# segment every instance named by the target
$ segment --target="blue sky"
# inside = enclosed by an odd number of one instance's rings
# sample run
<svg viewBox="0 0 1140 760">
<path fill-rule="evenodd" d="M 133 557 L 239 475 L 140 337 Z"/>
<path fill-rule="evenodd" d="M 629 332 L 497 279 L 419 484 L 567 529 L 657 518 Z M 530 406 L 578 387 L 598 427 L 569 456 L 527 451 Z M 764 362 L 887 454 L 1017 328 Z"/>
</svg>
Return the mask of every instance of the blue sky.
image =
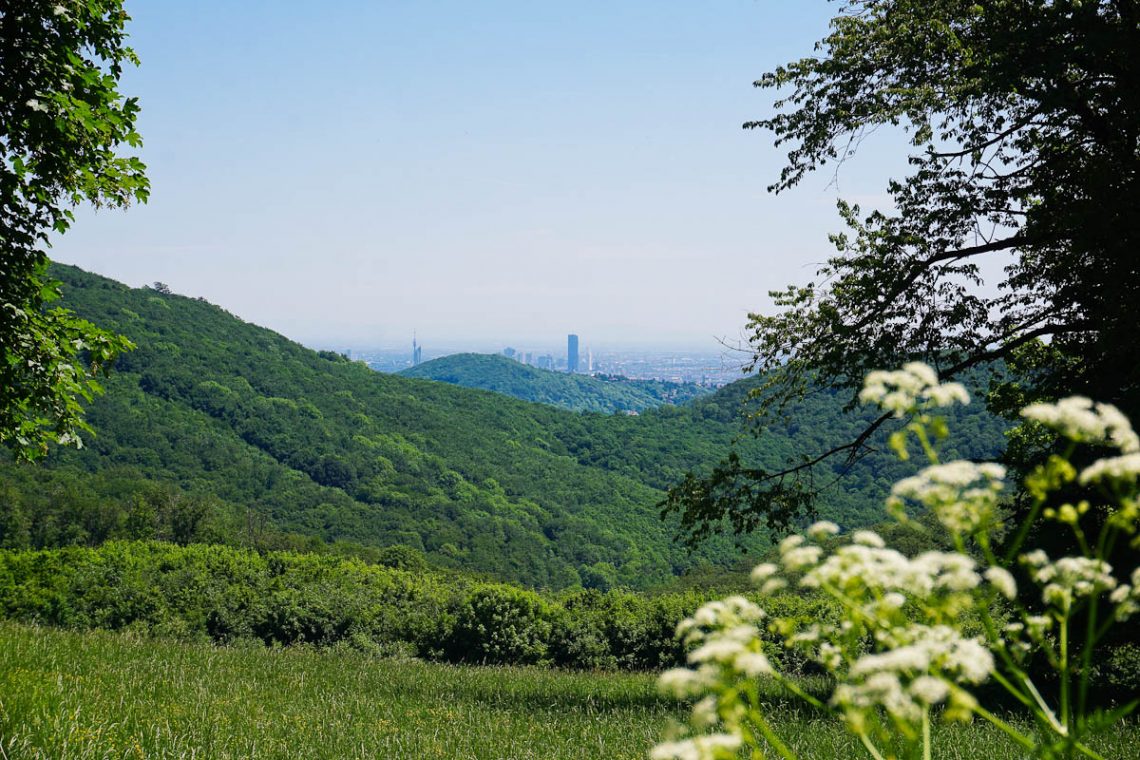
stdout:
<svg viewBox="0 0 1140 760">
<path fill-rule="evenodd" d="M 875 144 L 838 176 L 821 172 L 779 198 L 765 193 L 784 159 L 768 134 L 741 130 L 741 122 L 769 113 L 772 95 L 750 83 L 775 65 L 810 53 L 836 6 L 821 0 L 527 3 L 487 2 L 128 2 L 131 37 L 143 65 L 127 74 L 124 90 L 141 98 L 143 157 L 154 185 L 151 203 L 122 212 L 81 212 L 73 229 L 55 242 L 52 257 L 137 285 L 158 280 L 313 346 L 404 345 L 415 328 L 424 344 L 494 346 L 527 343 L 556 346 L 572 331 L 591 346 L 658 345 L 716 348 L 715 338 L 738 339 L 749 311 L 767 307 L 766 291 L 807 280 L 830 251 L 826 233 L 838 229 L 835 198 L 881 198 L 884 176 L 906 165 Z"/>
</svg>

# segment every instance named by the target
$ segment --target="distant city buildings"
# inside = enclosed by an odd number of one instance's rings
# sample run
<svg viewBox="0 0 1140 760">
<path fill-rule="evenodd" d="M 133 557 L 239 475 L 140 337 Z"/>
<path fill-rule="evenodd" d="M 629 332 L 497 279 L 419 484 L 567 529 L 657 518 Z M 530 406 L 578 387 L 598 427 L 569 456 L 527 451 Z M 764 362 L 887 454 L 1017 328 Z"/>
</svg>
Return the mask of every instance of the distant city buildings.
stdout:
<svg viewBox="0 0 1140 760">
<path fill-rule="evenodd" d="M 567 372 L 573 374 L 579 372 L 579 337 L 575 334 L 569 334 L 567 337 Z"/>
<path fill-rule="evenodd" d="M 743 377 L 742 360 L 730 352 L 628 348 L 622 349 L 584 347 L 579 338 L 577 357 L 571 339 L 579 336 L 567 335 L 566 353 L 559 352 L 550 344 L 535 343 L 527 350 L 509 346 L 500 350 L 503 356 L 543 370 L 562 372 L 571 372 L 570 362 L 576 358 L 574 372 L 584 374 L 697 384 L 714 389 Z M 427 353 L 414 334 L 412 353 L 406 346 L 383 348 L 352 346 L 352 357 L 381 372 L 397 372 L 440 356 L 468 352 L 479 349 L 461 344 Z"/>
</svg>

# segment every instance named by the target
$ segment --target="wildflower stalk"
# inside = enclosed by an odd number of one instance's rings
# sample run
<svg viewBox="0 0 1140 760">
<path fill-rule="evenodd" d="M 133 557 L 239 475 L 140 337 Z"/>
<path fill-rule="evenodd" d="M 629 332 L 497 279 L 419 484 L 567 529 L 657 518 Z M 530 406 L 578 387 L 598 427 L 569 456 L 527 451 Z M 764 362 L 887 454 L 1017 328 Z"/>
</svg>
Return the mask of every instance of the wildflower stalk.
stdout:
<svg viewBox="0 0 1140 760">
<path fill-rule="evenodd" d="M 1047 496 L 1045 492 L 1034 493 L 1034 500 L 1029 513 L 1020 525 L 1013 541 L 1006 550 L 1005 563 L 1010 565 L 1016 559 L 1032 528 L 1037 522 L 1046 504 Z M 1062 458 L 1066 462 L 1070 460 L 1076 448 L 1075 443 L 1070 442 Z"/>
<path fill-rule="evenodd" d="M 812 706 L 819 709 L 826 709 L 827 705 L 801 688 L 792 680 L 782 674 L 777 672 L 773 676 L 782 686 Z"/>
<path fill-rule="evenodd" d="M 1095 594 L 1090 600 L 1086 620 L 1086 633 L 1081 655 L 1080 676 L 1078 690 L 1077 715 L 1084 715 L 1086 710 L 1088 689 L 1092 655 L 1097 639 L 1096 635 L 1096 623 L 1098 608 L 1097 598 Z"/>
<path fill-rule="evenodd" d="M 1020 732 L 988 710 L 979 705 L 973 709 L 978 715 L 997 728 L 1023 747 L 1032 750 L 1036 748 L 1036 743 L 1029 737 Z"/>
<path fill-rule="evenodd" d="M 765 741 L 785 760 L 799 760 L 793 751 L 781 741 L 769 724 L 764 718 L 759 708 L 760 702 L 758 686 L 754 681 L 749 688 L 749 696 L 753 705 L 749 712 L 749 719 L 760 731 Z"/>
<path fill-rule="evenodd" d="M 859 732 L 858 737 L 865 748 L 874 760 L 884 760 L 883 756 L 878 751 L 874 746 L 870 739 L 865 732 Z"/>
<path fill-rule="evenodd" d="M 1099 596 L 1095 593 L 1090 597 L 1089 608 L 1086 623 L 1086 638 L 1082 652 L 1081 663 L 1081 673 L 1078 698 L 1078 713 L 1084 716 L 1087 705 L 1087 697 L 1089 682 L 1089 677 L 1092 667 L 1092 656 L 1095 645 L 1102 637 L 1103 633 L 1098 631 L 1096 626 L 1099 608 Z M 1099 534 L 1097 544 L 1097 556 L 1102 557 L 1109 556 L 1110 546 L 1115 536 L 1116 531 L 1111 528 L 1111 523 L 1106 520 Z M 1109 624 L 1115 621 L 1110 618 Z"/>
<path fill-rule="evenodd" d="M 1038 520 L 1046 502 L 1044 497 L 1035 498 L 1029 513 L 1019 528 L 1013 541 L 1007 549 L 1004 559 L 1004 564 L 1012 564 L 1017 557 L 1027 537 L 1032 526 Z"/>
<path fill-rule="evenodd" d="M 756 710 L 755 715 L 752 719 L 759 729 L 765 741 L 785 760 L 798 760 L 797 756 L 782 742 L 768 723 Z"/>
<path fill-rule="evenodd" d="M 919 442 L 922 449 L 931 464 L 936 464 L 940 461 L 937 452 L 930 441 L 926 431 L 924 415 L 919 421 L 908 426 L 914 433 Z"/>
<path fill-rule="evenodd" d="M 931 742 L 931 730 L 929 709 L 923 711 L 922 720 L 923 760 L 932 760 L 931 751 L 932 751 Z"/>
<path fill-rule="evenodd" d="M 1072 725 L 1072 716 L 1070 702 L 1071 679 L 1070 672 L 1070 665 L 1068 651 L 1069 625 L 1069 613 L 1067 609 L 1060 622 L 1060 675 L 1061 679 L 1060 706 L 1061 719 L 1065 727 L 1067 736 Z"/>
</svg>

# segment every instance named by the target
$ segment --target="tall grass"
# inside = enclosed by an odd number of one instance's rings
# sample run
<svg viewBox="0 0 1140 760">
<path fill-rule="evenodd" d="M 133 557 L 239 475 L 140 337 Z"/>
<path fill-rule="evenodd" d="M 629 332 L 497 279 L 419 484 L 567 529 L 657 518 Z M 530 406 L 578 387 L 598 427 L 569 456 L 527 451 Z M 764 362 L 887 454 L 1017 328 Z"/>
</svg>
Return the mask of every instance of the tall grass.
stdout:
<svg viewBox="0 0 1140 760">
<path fill-rule="evenodd" d="M 379 660 L 357 652 L 302 649 L 229 648 L 132 638 L 124 634 L 78 633 L 0 624 L 0 745 L 8 758 L 348 758 L 644 758 L 670 722 L 683 717 L 683 707 L 658 695 L 651 675 L 574 673 L 547 669 L 455 666 L 409 661 Z M 858 747 L 835 721 L 781 705 L 775 692 L 771 714 L 802 758 L 857 758 Z M 1021 755 L 995 731 L 976 726 L 943 728 L 935 737 L 938 758 L 1013 760 Z M 1140 730 L 1131 724 L 1103 733 L 1096 747 L 1109 758 L 1140 758 Z"/>
</svg>

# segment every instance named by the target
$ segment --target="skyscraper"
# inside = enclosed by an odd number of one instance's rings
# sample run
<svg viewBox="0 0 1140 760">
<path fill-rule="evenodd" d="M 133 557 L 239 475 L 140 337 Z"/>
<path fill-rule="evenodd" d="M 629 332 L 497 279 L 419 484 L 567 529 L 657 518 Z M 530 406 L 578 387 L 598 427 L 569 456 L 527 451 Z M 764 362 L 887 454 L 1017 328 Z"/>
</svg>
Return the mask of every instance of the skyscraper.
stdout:
<svg viewBox="0 0 1140 760">
<path fill-rule="evenodd" d="M 567 343 L 567 371 L 570 373 L 577 373 L 579 368 L 579 342 L 578 335 L 569 333 Z"/>
<path fill-rule="evenodd" d="M 414 332 L 413 339 L 413 347 L 412 364 L 415 366 L 421 363 L 422 355 L 422 346 L 418 344 Z"/>
</svg>

